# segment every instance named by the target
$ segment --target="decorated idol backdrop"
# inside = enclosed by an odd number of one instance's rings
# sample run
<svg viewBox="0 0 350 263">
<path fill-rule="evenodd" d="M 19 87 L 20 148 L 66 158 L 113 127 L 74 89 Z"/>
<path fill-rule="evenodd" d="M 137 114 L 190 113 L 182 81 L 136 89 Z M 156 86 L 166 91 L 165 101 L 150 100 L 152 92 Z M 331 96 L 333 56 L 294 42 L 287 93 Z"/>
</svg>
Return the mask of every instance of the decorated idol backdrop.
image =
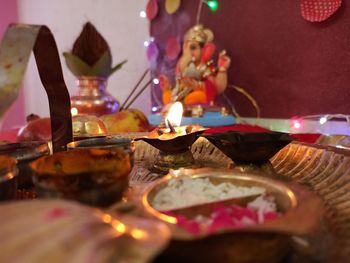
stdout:
<svg viewBox="0 0 350 263">
<path fill-rule="evenodd" d="M 175 69 L 182 52 L 184 35 L 197 21 L 213 31 L 214 37 L 213 42 L 216 46 L 214 60 L 219 57 L 219 52 L 225 49 L 227 54 L 231 59 L 231 64 L 228 70 L 228 86 L 224 94 L 217 97 L 217 105 L 232 103 L 241 116 L 252 117 L 257 116 L 257 105 L 260 109 L 261 117 L 274 118 L 288 118 L 315 114 L 332 113 L 350 114 L 349 104 L 350 98 L 349 86 L 350 82 L 350 8 L 344 0 L 318 0 L 314 1 L 294 0 L 251 0 L 247 1 L 231 0 L 205 1 L 198 20 L 199 0 L 184 1 L 176 0 L 149 0 L 145 13 L 151 22 L 150 33 L 151 37 L 145 44 L 154 79 L 163 74 L 173 83 L 175 82 Z M 153 109 L 162 104 L 162 91 L 159 83 L 154 80 L 152 96 Z"/>
</svg>

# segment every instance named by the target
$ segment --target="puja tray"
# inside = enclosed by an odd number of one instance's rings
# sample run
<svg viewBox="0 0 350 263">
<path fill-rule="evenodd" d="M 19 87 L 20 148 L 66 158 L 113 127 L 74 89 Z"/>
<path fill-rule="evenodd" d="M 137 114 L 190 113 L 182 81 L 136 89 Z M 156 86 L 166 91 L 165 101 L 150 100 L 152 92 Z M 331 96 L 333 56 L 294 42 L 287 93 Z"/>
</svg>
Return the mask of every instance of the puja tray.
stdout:
<svg viewBox="0 0 350 263">
<path fill-rule="evenodd" d="M 311 237 L 292 237 L 295 242 L 295 248 L 284 262 L 288 263 L 319 262 L 349 262 L 350 252 L 350 151 L 343 150 L 332 147 L 327 147 L 296 142 L 292 142 L 281 150 L 273 157 L 270 160 L 274 169 L 282 179 L 291 180 L 306 186 L 312 191 L 320 196 L 324 201 L 326 208 L 326 212 L 322 226 L 323 230 L 322 233 Z M 158 150 L 144 142 L 136 141 L 135 162 L 134 167 L 130 175 L 130 185 L 138 189 L 142 189 L 144 185 L 162 176 L 149 170 L 158 152 Z M 234 166 L 233 162 L 218 149 L 204 138 L 199 138 L 195 144 L 191 148 L 197 167 L 201 166 L 223 168 Z"/>
</svg>

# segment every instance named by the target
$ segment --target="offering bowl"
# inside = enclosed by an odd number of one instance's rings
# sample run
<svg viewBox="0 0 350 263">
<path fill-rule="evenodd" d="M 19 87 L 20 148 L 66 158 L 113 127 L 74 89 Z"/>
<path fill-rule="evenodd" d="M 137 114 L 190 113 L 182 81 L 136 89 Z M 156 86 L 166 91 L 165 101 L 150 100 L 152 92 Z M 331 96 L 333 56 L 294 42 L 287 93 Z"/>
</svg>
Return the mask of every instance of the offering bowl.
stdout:
<svg viewBox="0 0 350 263">
<path fill-rule="evenodd" d="M 183 169 L 175 171 L 150 185 L 145 192 L 142 200 L 145 210 L 151 215 L 168 224 L 172 231 L 172 242 L 164 252 L 158 257 L 159 262 L 215 262 L 254 263 L 259 262 L 264 263 L 281 262 L 287 255 L 290 250 L 291 240 L 290 235 L 307 235 L 316 230 L 324 209 L 320 198 L 306 190 L 302 187 L 291 183 L 287 184 L 261 176 L 245 173 L 235 169 L 229 170 L 205 169 Z M 193 179 L 202 178 L 208 178 L 212 184 L 231 183 L 237 186 L 251 187 L 255 186 L 264 188 L 268 196 L 273 196 L 278 210 L 282 215 L 278 218 L 268 221 L 234 229 L 223 229 L 213 233 L 202 233 L 194 235 L 179 227 L 177 218 L 157 210 L 154 206 L 155 195 L 167 186 L 170 180 L 179 180 L 185 177 Z"/>
<path fill-rule="evenodd" d="M 32 168 L 34 172 L 33 181 L 39 196 L 51 198 L 56 197 L 76 200 L 86 204 L 97 206 L 107 206 L 121 199 L 122 195 L 128 186 L 128 176 L 131 170 L 131 163 L 129 154 L 119 149 L 108 150 L 102 149 L 88 149 L 56 153 L 50 156 L 45 156 L 40 158 L 32 163 Z"/>
<path fill-rule="evenodd" d="M 75 141 L 68 144 L 67 145 L 67 149 L 69 150 L 90 149 L 101 149 L 112 150 L 119 149 L 129 154 L 131 162 L 133 163 L 133 156 L 135 149 L 132 139 L 128 138 L 110 137 L 102 137 L 100 138 L 96 138 L 84 139 L 79 141 Z"/>
<path fill-rule="evenodd" d="M 17 185 L 17 175 L 18 171 L 16 166 L 17 160 L 12 157 L 5 155 L 0 155 L 0 201 L 13 199 L 16 197 Z"/>
<path fill-rule="evenodd" d="M 6 154 L 11 156 L 17 160 L 18 174 L 17 178 L 18 184 L 18 188 L 29 188 L 33 186 L 32 179 L 33 170 L 30 167 L 30 162 L 31 162 L 40 157 L 50 154 L 50 150 L 47 142 L 34 141 L 32 142 L 27 142 L 15 143 L 0 145 L 0 154 Z"/>
<path fill-rule="evenodd" d="M 76 141 L 89 138 L 95 138 L 102 137 L 107 135 L 107 130 L 102 120 L 101 121 L 98 117 L 91 115 L 77 115 L 72 117 L 73 136 L 75 141 Z"/>
</svg>

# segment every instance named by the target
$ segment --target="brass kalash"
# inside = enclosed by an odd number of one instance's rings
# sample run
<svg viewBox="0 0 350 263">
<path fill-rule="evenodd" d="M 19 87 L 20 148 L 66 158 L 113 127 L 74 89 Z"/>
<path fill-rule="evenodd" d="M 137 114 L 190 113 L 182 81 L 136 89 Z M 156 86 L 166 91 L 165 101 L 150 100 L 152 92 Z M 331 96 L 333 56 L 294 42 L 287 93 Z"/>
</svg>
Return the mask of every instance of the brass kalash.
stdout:
<svg viewBox="0 0 350 263">
<path fill-rule="evenodd" d="M 170 108 L 167 116 L 165 119 L 165 125 L 168 127 L 158 127 L 149 134 L 148 136 L 134 139 L 136 140 L 143 140 L 159 150 L 159 153 L 151 169 L 151 170 L 161 174 L 165 174 L 168 173 L 169 169 L 177 169 L 181 167 L 194 167 L 195 161 L 191 152 L 190 148 L 193 144 L 205 130 L 202 126 L 194 125 L 180 126 L 183 110 L 183 105 L 179 102 L 175 102 Z"/>
</svg>

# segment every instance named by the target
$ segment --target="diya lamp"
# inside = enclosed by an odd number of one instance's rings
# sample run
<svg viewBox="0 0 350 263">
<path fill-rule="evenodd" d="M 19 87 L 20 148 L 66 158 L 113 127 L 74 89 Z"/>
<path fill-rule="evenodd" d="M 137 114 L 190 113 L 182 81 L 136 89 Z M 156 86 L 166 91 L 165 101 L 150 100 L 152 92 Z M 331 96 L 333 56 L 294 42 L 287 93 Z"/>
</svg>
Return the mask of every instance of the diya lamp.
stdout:
<svg viewBox="0 0 350 263">
<path fill-rule="evenodd" d="M 226 132 L 213 134 L 206 134 L 202 136 L 207 139 L 232 160 L 237 168 L 243 171 L 250 172 L 255 171 L 259 172 L 262 171 L 268 175 L 277 176 L 269 159 L 273 157 L 276 153 L 295 139 L 286 133 L 272 131 L 266 132 L 245 132 L 230 131 Z"/>
<path fill-rule="evenodd" d="M 183 105 L 179 102 L 175 102 L 170 108 L 165 120 L 165 127 L 158 127 L 150 133 L 147 137 L 137 138 L 134 140 L 143 140 L 159 150 L 159 153 L 153 166 L 152 170 L 165 175 L 170 169 L 176 169 L 182 167 L 186 167 L 193 166 L 195 162 L 192 154 L 190 150 L 191 145 L 193 144 L 204 131 L 204 128 L 198 125 L 192 125 L 180 126 L 183 112 Z"/>
</svg>

